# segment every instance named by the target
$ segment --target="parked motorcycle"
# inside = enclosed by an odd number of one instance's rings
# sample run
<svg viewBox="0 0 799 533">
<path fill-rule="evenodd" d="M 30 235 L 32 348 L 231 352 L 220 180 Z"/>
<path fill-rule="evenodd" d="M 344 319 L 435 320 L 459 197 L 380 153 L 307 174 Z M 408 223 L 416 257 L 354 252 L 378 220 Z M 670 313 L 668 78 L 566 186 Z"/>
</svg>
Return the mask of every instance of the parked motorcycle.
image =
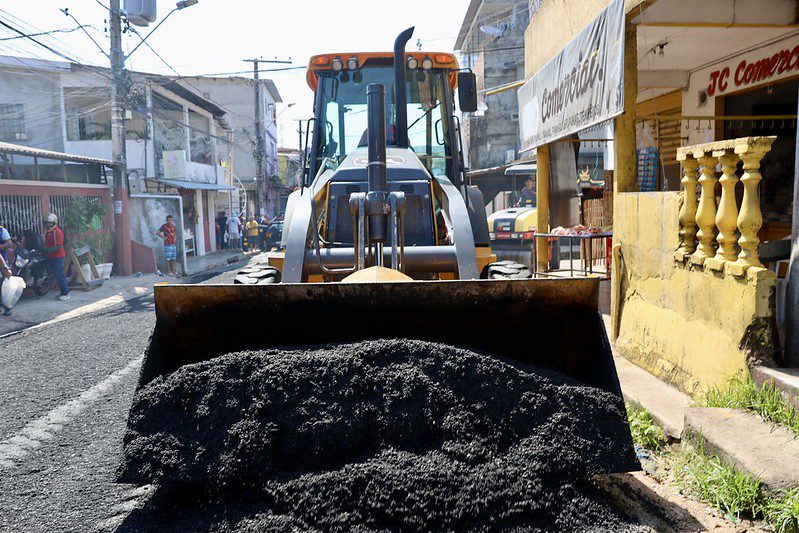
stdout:
<svg viewBox="0 0 799 533">
<path fill-rule="evenodd" d="M 27 287 L 33 290 L 37 297 L 45 295 L 53 287 L 55 279 L 44 256 L 42 238 L 34 231 L 25 231 L 23 240 L 16 242 L 16 257 L 14 261 L 15 275 L 23 278 Z"/>
</svg>

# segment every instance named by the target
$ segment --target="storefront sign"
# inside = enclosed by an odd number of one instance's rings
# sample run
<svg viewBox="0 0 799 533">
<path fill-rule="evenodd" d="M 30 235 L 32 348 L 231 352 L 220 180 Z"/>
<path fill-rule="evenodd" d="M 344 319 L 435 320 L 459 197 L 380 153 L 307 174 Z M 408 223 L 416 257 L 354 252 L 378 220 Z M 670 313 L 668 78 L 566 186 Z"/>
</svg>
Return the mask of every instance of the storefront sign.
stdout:
<svg viewBox="0 0 799 533">
<path fill-rule="evenodd" d="M 708 96 L 715 96 L 725 93 L 731 88 L 735 89 L 757 84 L 779 76 L 783 74 L 799 70 L 799 44 L 792 48 L 786 48 L 767 56 L 751 60 L 743 59 L 732 64 L 713 71 L 709 74 L 709 84 L 707 90 Z"/>
<path fill-rule="evenodd" d="M 625 21 L 624 0 L 614 0 L 601 14 L 568 43 L 566 47 L 518 90 L 522 147 L 524 151 L 558 139 L 617 116 L 623 112 L 624 56 L 624 27 Z"/>
</svg>

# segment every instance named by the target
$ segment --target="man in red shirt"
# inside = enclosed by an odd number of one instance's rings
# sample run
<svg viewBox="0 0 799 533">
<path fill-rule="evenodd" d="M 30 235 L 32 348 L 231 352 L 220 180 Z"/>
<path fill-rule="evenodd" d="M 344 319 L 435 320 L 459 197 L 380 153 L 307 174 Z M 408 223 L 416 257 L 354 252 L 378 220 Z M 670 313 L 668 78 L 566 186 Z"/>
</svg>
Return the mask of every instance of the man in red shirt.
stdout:
<svg viewBox="0 0 799 533">
<path fill-rule="evenodd" d="M 164 250 L 167 273 L 169 275 L 178 275 L 176 264 L 177 255 L 176 236 L 176 227 L 175 227 L 172 215 L 167 215 L 165 224 L 164 224 L 157 230 L 156 235 L 164 241 Z"/>
<path fill-rule="evenodd" d="M 55 214 L 49 213 L 44 221 L 44 227 L 45 231 L 44 240 L 44 250 L 50 268 L 59 285 L 60 291 L 59 300 L 65 301 L 70 299 L 68 281 L 64 268 L 66 253 L 64 247 L 64 236 L 62 231 L 58 226 L 58 219 Z"/>
</svg>

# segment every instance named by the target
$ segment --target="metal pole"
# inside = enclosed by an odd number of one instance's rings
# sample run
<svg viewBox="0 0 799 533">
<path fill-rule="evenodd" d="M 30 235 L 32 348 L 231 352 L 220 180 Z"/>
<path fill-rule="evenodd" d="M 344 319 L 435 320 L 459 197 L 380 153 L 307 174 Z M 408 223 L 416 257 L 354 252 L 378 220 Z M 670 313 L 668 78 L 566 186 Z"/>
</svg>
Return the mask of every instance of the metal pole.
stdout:
<svg viewBox="0 0 799 533">
<path fill-rule="evenodd" d="M 799 159 L 797 159 L 795 167 L 793 198 L 792 228 L 791 239 L 791 249 L 786 291 L 785 306 L 785 327 L 786 331 L 785 362 L 786 366 L 792 368 L 799 367 Z M 799 154 L 799 137 L 797 137 L 796 146 L 796 153 Z"/>
<path fill-rule="evenodd" d="M 117 273 L 121 275 L 130 275 L 132 271 L 132 265 L 130 231 L 129 194 L 127 179 L 124 114 L 124 56 L 121 43 L 121 31 L 120 0 L 110 0 L 109 10 L 110 14 L 109 22 L 111 73 L 112 77 L 111 90 L 111 116 L 112 158 L 115 163 L 113 170 L 114 180 L 114 204 L 115 260 Z"/>
</svg>

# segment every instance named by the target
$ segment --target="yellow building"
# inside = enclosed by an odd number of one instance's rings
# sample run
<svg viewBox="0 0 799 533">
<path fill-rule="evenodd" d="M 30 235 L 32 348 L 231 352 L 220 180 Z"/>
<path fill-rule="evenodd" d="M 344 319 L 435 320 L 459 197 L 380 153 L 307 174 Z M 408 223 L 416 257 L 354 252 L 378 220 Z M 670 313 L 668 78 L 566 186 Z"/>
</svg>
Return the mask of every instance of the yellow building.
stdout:
<svg viewBox="0 0 799 533">
<path fill-rule="evenodd" d="M 609 0 L 544 0 L 532 3 L 531 21 L 525 33 L 525 84 L 519 91 L 521 123 L 527 110 L 530 154 L 538 160 L 539 228 L 548 228 L 549 154 L 558 141 L 546 132 L 573 135 L 582 127 L 602 128 L 579 117 L 595 118 L 595 109 L 576 117 L 568 116 L 570 103 L 576 106 L 594 60 L 611 75 L 613 54 L 623 50 L 623 113 L 612 118 L 610 149 L 614 157 L 604 162 L 613 206 L 614 258 L 611 294 L 612 340 L 621 355 L 690 393 L 722 383 L 751 364 L 786 363 L 781 341 L 787 270 L 785 238 L 791 237 L 799 76 L 799 39 L 796 1 L 774 0 L 627 0 L 622 6 Z M 607 44 L 582 30 L 610 31 L 614 21 L 605 18 L 613 8 L 623 9 L 623 31 L 607 36 Z M 564 123 L 539 126 L 565 106 Z M 539 267 L 546 268 L 546 242 L 540 242 Z M 552 65 L 564 68 L 576 61 L 573 80 Z M 573 49 L 580 41 L 590 43 L 584 52 Z"/>
</svg>

